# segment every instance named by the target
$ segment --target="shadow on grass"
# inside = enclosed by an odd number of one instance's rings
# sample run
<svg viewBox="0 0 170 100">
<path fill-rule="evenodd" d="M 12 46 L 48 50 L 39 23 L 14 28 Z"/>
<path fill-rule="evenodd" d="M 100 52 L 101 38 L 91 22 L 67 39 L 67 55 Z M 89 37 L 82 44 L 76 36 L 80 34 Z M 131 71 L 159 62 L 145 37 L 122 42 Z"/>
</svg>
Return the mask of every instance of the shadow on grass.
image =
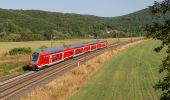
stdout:
<svg viewBox="0 0 170 100">
<path fill-rule="evenodd" d="M 23 71 L 29 71 L 30 69 L 31 68 L 27 65 L 26 65 L 22 67 Z"/>
</svg>

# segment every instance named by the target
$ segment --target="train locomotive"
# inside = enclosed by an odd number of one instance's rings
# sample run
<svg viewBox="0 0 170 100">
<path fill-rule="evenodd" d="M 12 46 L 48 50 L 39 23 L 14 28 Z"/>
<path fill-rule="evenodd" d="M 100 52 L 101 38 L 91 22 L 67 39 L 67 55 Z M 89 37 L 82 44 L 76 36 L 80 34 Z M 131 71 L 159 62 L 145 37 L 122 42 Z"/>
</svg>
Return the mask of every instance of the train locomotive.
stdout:
<svg viewBox="0 0 170 100">
<path fill-rule="evenodd" d="M 69 58 L 75 57 L 83 54 L 89 52 L 97 50 L 103 48 L 107 47 L 108 43 L 106 40 L 96 40 L 88 42 L 74 44 L 63 46 L 59 46 L 48 48 L 47 48 L 40 50 L 33 51 L 31 56 L 30 59 L 29 66 L 31 70 L 37 70 L 48 67 L 48 66 L 53 65 L 57 63 L 61 62 Z"/>
</svg>

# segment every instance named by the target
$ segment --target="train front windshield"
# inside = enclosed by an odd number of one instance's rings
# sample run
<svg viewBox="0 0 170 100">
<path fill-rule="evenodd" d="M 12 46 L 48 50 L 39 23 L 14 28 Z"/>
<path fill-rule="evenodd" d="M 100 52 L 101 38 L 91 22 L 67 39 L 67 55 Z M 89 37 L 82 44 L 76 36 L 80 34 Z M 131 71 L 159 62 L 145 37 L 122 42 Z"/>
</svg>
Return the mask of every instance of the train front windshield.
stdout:
<svg viewBox="0 0 170 100">
<path fill-rule="evenodd" d="M 32 56 L 32 61 L 33 63 L 37 63 L 38 57 L 39 57 L 39 53 L 33 53 Z"/>
</svg>

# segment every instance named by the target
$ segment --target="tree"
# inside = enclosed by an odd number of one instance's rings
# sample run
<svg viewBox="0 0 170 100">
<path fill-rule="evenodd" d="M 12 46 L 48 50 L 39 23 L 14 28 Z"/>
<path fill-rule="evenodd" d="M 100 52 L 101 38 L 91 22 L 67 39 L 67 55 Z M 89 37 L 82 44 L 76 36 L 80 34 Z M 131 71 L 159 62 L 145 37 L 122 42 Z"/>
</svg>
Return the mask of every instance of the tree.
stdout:
<svg viewBox="0 0 170 100">
<path fill-rule="evenodd" d="M 21 39 L 21 35 L 20 34 L 10 33 L 8 36 L 8 41 L 19 41 Z"/>
<path fill-rule="evenodd" d="M 150 11 L 153 15 L 153 20 L 154 18 L 154 17 L 158 18 L 158 16 L 162 19 L 160 20 L 164 19 L 164 21 L 160 23 L 160 21 L 156 20 L 150 25 L 146 25 L 145 28 L 147 32 L 147 37 L 151 37 L 155 39 L 160 40 L 162 43 L 159 47 L 155 48 L 156 53 L 157 52 L 160 52 L 163 48 L 167 47 L 166 50 L 167 55 L 160 66 L 159 72 L 164 75 L 166 75 L 160 80 L 159 80 L 157 84 L 155 84 L 154 88 L 157 90 L 161 90 L 162 92 L 160 99 L 163 100 L 170 100 L 170 19 L 165 19 L 165 17 L 164 17 L 170 10 L 170 0 L 165 0 L 161 2 L 157 2 L 155 1 L 154 5 L 149 7 Z"/>
</svg>

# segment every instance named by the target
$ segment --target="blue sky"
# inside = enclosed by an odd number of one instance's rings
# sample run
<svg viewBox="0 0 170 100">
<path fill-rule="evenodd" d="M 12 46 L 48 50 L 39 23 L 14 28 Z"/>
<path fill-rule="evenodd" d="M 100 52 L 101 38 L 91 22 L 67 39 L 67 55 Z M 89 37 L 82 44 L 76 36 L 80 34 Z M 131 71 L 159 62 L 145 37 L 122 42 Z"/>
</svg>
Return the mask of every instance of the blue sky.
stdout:
<svg viewBox="0 0 170 100">
<path fill-rule="evenodd" d="M 137 11 L 147 7 L 153 4 L 155 0 L 0 0 L 0 8 L 9 9 L 22 9 L 31 10 L 29 9 L 36 10 L 34 9 L 43 10 L 56 12 L 71 13 L 87 14 L 101 16 L 106 17 L 110 17 L 119 16 L 134 12 L 135 11 Z"/>
</svg>

